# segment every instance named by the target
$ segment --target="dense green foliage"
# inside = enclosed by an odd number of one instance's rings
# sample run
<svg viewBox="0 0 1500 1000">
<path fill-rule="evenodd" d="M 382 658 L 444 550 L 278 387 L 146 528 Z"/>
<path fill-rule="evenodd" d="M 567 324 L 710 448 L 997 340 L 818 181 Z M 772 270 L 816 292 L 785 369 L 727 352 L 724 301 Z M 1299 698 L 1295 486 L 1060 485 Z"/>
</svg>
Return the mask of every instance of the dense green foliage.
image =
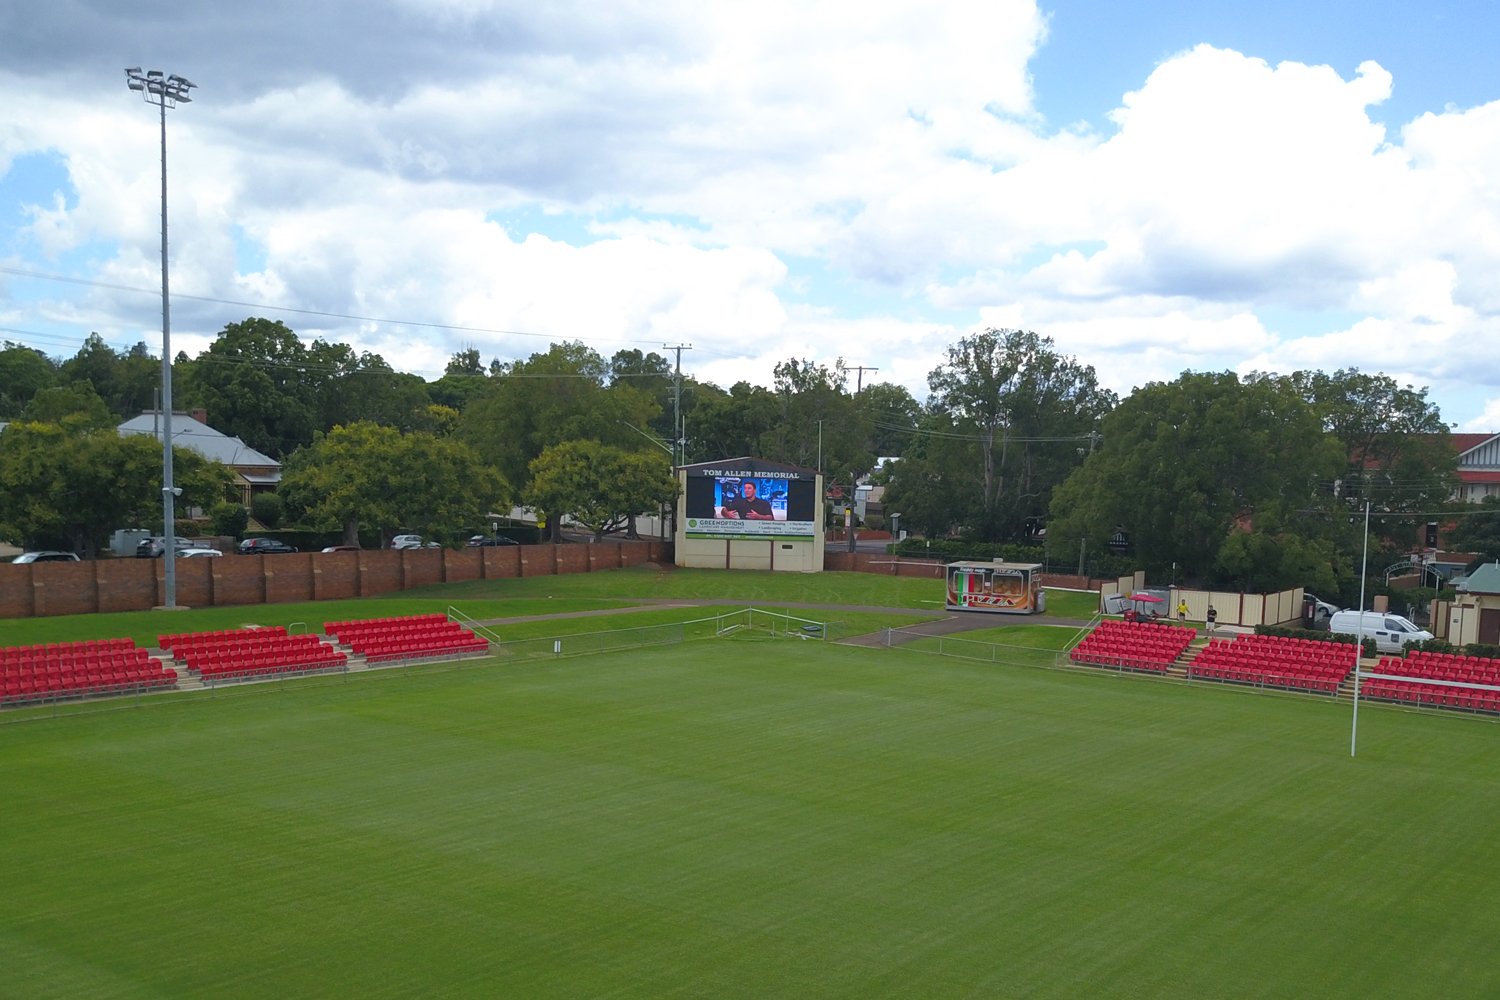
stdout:
<svg viewBox="0 0 1500 1000">
<path fill-rule="evenodd" d="M 311 447 L 297 451 L 286 465 L 279 493 L 294 519 L 321 530 L 344 530 L 344 544 L 357 545 L 361 524 L 379 529 L 386 540 L 405 528 L 449 544 L 459 543 L 466 527 L 479 523 L 497 504 L 509 503 L 511 488 L 464 443 L 418 431 L 405 434 L 392 427 L 362 422 L 336 428 Z"/>
<path fill-rule="evenodd" d="M 595 539 L 601 541 L 605 533 L 623 527 L 636 515 L 657 513 L 676 500 L 680 487 L 665 453 L 631 452 L 590 440 L 566 442 L 548 447 L 530 464 L 531 480 L 524 494 L 524 501 L 552 523 L 565 514 L 593 532 Z"/>
<path fill-rule="evenodd" d="M 160 707 L 0 729 L 0 841 L 6 845 L 6 890 L 0 908 L 0 964 L 15 996 L 239 998 L 313 996 L 911 997 L 1159 998 L 1488 996 L 1496 992 L 1500 870 L 1482 832 L 1500 821 L 1500 775 L 1487 726 L 1373 707 L 1361 713 L 1361 756 L 1349 759 L 1347 706 L 1140 680 L 969 663 L 912 652 L 708 640 L 677 648 L 543 662 L 259 686 Z"/>
<path fill-rule="evenodd" d="M 90 557 L 103 546 L 111 531 L 123 524 L 161 524 L 162 449 L 155 438 L 144 435 L 121 436 L 111 427 L 100 430 L 65 422 L 61 424 L 34 422 L 11 424 L 0 438 L 0 538 L 23 547 L 59 547 Z M 182 491 L 179 512 L 191 506 L 212 506 L 222 500 L 230 478 L 224 467 L 184 448 L 174 448 L 175 483 Z"/>
<path fill-rule="evenodd" d="M 1039 532 L 1045 520 L 1053 490 L 1067 478 L 1087 454 L 1102 417 L 1116 404 L 1114 394 L 1099 387 L 1094 369 L 1056 351 L 1052 341 L 1030 332 L 992 329 L 964 338 L 949 349 L 943 363 L 929 374 L 929 401 L 900 460 L 881 477 L 889 482 L 884 503 L 888 511 L 901 513 L 903 527 L 938 538 L 958 530 L 978 541 L 1026 541 Z"/>
<path fill-rule="evenodd" d="M 1246 589 L 1272 590 L 1299 584 L 1326 591 L 1335 591 L 1336 500 L 1325 485 L 1339 474 L 1344 464 L 1337 442 L 1325 435 L 1314 409 L 1285 381 L 1211 374 L 1185 374 L 1172 383 L 1153 383 L 1134 393 L 1103 420 L 1104 443 L 1054 495 L 1048 541 L 1083 538 L 1100 547 L 1122 532 L 1143 569 L 1164 576 L 1174 563 L 1191 579 L 1230 583 Z M 1301 534 L 1312 522 L 1313 534 Z"/>
</svg>

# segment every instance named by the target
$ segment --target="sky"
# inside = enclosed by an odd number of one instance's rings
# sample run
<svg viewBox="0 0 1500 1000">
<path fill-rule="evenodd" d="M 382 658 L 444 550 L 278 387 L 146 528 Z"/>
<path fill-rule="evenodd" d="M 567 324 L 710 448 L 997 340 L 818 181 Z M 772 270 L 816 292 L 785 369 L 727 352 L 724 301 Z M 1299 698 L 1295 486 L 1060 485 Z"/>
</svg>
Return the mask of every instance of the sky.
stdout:
<svg viewBox="0 0 1500 1000">
<path fill-rule="evenodd" d="M 683 367 L 701 379 L 769 383 L 772 365 L 788 356 L 866 366 L 924 396 L 927 374 L 959 336 L 988 326 L 1031 328 L 1096 368 L 1103 383 L 1120 392 L 1188 370 L 1281 371 L 1359 367 L 1431 389 L 1447 420 L 1464 430 L 1500 430 L 1500 68 L 1484 47 L 1500 28 L 1500 5 L 1467 2 L 936 2 L 525 3 L 483 0 L 266 1 L 258 4 L 0 0 L 0 335 L 65 357 L 93 330 L 115 345 L 160 345 L 159 154 L 156 112 L 124 87 L 123 66 L 164 69 L 195 81 L 194 101 L 168 113 L 174 350 L 200 351 L 225 324 L 258 314 L 282 319 L 306 338 L 342 339 L 433 379 L 454 351 L 474 345 L 485 360 L 523 357 L 555 340 L 582 340 L 603 353 L 690 343 Z"/>
</svg>

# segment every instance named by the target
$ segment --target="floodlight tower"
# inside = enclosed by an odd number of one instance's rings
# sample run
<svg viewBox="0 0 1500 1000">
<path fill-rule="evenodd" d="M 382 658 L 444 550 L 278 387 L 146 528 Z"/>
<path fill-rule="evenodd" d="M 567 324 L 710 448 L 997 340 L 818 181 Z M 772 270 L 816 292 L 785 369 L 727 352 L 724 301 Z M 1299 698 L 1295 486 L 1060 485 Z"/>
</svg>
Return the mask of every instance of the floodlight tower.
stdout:
<svg viewBox="0 0 1500 1000">
<path fill-rule="evenodd" d="M 188 91 L 197 86 L 181 76 L 165 74 L 158 70 L 142 72 L 140 66 L 124 69 L 129 89 L 140 92 L 147 103 L 159 107 L 160 117 L 161 202 L 162 362 L 163 496 L 164 533 L 163 540 L 165 607 L 175 608 L 175 499 L 181 492 L 173 483 L 172 395 L 168 271 L 168 234 L 166 110 L 191 101 Z"/>
</svg>

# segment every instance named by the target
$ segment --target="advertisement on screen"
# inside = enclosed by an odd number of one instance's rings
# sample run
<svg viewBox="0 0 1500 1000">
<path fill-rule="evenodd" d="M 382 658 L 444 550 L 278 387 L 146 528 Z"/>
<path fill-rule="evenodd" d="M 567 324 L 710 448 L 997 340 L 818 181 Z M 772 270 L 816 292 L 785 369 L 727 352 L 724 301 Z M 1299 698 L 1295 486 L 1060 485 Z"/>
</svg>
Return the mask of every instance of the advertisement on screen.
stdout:
<svg viewBox="0 0 1500 1000">
<path fill-rule="evenodd" d="M 735 539 L 812 537 L 815 532 L 813 513 L 815 508 L 814 485 L 811 481 L 764 475 L 726 475 L 689 478 L 686 499 L 686 533 L 688 538 L 730 538 Z"/>
</svg>

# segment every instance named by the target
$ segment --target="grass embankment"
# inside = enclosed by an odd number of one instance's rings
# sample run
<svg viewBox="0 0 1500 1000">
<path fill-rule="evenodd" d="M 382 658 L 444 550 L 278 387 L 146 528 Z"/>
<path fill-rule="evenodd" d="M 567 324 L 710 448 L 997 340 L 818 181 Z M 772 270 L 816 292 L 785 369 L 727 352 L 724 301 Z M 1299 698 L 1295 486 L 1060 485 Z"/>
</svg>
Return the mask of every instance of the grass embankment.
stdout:
<svg viewBox="0 0 1500 1000">
<path fill-rule="evenodd" d="M 514 598 L 533 597 L 624 599 L 728 599 L 757 604 L 787 602 L 922 609 L 942 613 L 945 583 L 941 580 L 846 572 L 801 574 L 760 571 L 727 571 L 711 569 L 662 569 L 635 567 L 604 572 L 438 584 L 407 592 L 412 595 L 441 594 L 456 597 Z M 1098 595 L 1049 589 L 1047 616 L 1088 619 L 1097 611 Z"/>
<path fill-rule="evenodd" d="M 628 602 L 590 598 L 571 599 L 454 600 L 432 597 L 387 597 L 288 604 L 265 604 L 170 611 L 142 611 L 0 620 L 0 647 L 27 644 L 107 638 L 130 637 L 142 646 L 154 646 L 160 634 L 240 628 L 251 624 L 263 626 L 305 623 L 310 631 L 320 631 L 324 622 L 445 612 L 451 604 L 472 617 L 480 619 L 628 607 Z"/>
<path fill-rule="evenodd" d="M 1323 702 L 1227 697 L 1222 691 L 1089 674 L 1008 669 L 904 652 L 794 643 L 729 646 L 709 641 L 670 648 L 443 672 L 368 675 L 349 682 L 0 728 L 0 840 L 5 846 L 0 948 L 6 995 L 45 998 L 527 996 L 1184 998 L 1491 996 L 1500 988 L 1500 859 L 1481 832 L 1500 825 L 1500 766 L 1494 725 L 1375 709 L 1363 713 L 1361 757 L 1347 757 L 1348 709 Z"/>
</svg>

